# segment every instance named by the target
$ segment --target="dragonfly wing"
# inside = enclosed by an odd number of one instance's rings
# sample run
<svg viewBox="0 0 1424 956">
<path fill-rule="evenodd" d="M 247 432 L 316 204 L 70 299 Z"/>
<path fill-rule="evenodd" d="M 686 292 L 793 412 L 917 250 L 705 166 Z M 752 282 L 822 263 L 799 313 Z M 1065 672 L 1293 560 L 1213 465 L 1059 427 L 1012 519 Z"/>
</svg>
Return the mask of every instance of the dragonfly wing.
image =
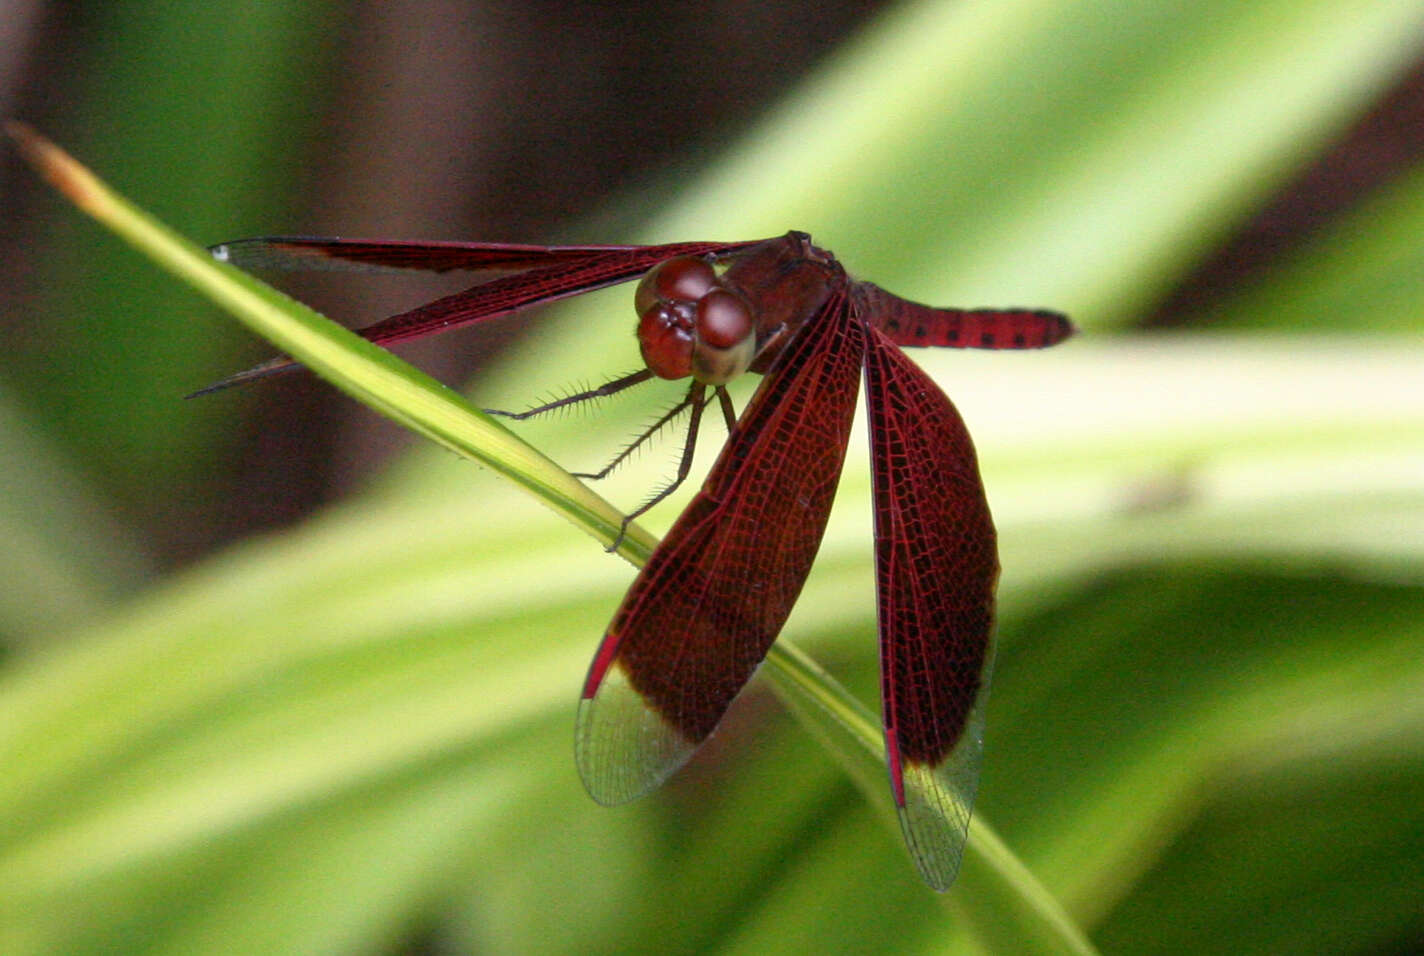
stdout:
<svg viewBox="0 0 1424 956">
<path fill-rule="evenodd" d="M 948 888 L 958 870 L 977 782 L 982 743 L 980 708 L 987 689 L 992 653 L 993 600 L 998 573 L 996 538 L 970 436 L 957 411 L 936 384 L 878 329 L 869 328 L 865 362 L 874 487 L 877 590 L 882 662 L 882 697 L 889 772 L 906 842 L 925 880 L 936 889 Z"/>
<path fill-rule="evenodd" d="M 715 243 L 695 242 L 648 246 L 537 247 L 487 243 L 439 243 L 290 238 L 237 240 L 212 247 L 214 256 L 244 268 L 422 269 L 439 272 L 457 269 L 517 270 L 379 321 L 356 331 L 365 339 L 381 346 L 450 330 L 598 289 L 635 278 L 664 260 L 679 255 L 730 256 L 758 242 Z M 190 394 L 189 398 L 285 372 L 298 366 L 291 358 L 277 357 Z"/>
<path fill-rule="evenodd" d="M 362 337 L 382 345 L 441 332 L 567 298 L 636 278 L 671 256 L 732 252 L 746 244 L 685 243 L 598 252 L 498 277 L 357 330 Z"/>
<path fill-rule="evenodd" d="M 833 294 L 785 349 L 747 407 L 703 486 L 641 571 L 612 622 L 588 675 L 577 720 L 576 759 L 584 784 L 596 801 L 610 805 L 629 801 L 655 787 L 682 764 L 713 729 L 770 648 L 798 596 L 819 547 L 840 474 L 854 411 L 865 338 L 842 289 Z"/>
<path fill-rule="evenodd" d="M 406 271 L 440 272 L 455 271 L 521 271 L 558 264 L 578 264 L 610 254 L 651 255 L 654 263 L 679 255 L 698 255 L 748 245 L 744 243 L 690 242 L 659 246 L 595 245 L 552 246 L 486 242 L 441 241 L 401 241 L 292 236 L 243 238 L 215 245 L 210 250 L 214 257 L 245 269 L 259 270 L 371 272 Z"/>
</svg>

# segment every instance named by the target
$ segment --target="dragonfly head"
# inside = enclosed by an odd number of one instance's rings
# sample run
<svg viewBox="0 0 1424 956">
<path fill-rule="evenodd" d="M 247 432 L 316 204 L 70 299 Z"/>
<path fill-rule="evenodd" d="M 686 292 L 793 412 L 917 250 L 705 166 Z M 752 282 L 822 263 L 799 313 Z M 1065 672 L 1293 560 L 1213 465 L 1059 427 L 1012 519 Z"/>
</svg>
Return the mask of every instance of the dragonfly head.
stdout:
<svg viewBox="0 0 1424 956">
<path fill-rule="evenodd" d="M 722 385 L 749 369 L 756 347 L 756 323 L 751 307 L 742 295 L 723 286 L 713 266 L 705 260 L 694 256 L 679 256 L 660 263 L 642 278 L 635 295 L 635 306 L 640 317 L 638 336 L 644 362 L 655 375 L 671 380 L 690 376 L 707 385 Z"/>
</svg>

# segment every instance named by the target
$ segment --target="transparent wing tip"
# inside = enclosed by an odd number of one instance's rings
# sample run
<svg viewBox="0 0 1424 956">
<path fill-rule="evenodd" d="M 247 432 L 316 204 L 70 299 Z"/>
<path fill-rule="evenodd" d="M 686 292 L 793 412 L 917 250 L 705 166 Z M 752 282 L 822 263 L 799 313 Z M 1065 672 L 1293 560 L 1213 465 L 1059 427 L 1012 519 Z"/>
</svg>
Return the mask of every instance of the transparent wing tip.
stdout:
<svg viewBox="0 0 1424 956">
<path fill-rule="evenodd" d="M 937 769 L 915 764 L 906 764 L 903 768 L 905 804 L 897 808 L 904 840 L 923 879 L 934 890 L 944 892 L 954 882 L 962 861 L 974 795 L 972 783 L 967 794 L 944 765 Z"/>
<path fill-rule="evenodd" d="M 655 789 L 688 760 L 696 747 L 647 704 L 627 681 L 616 662 L 608 671 L 593 697 L 581 700 L 576 723 L 575 757 L 579 773 L 586 790 L 597 803 L 610 806 L 627 803 Z"/>
</svg>

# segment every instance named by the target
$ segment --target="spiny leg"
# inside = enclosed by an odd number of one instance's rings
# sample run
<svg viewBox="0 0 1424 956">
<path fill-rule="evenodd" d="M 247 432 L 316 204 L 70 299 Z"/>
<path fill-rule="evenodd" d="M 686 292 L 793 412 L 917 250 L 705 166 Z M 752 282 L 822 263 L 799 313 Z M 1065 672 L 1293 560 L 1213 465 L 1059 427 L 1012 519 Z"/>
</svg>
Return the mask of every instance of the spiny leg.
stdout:
<svg viewBox="0 0 1424 956">
<path fill-rule="evenodd" d="M 570 473 L 575 477 L 591 480 L 600 480 L 606 477 L 635 451 L 655 435 L 670 422 L 694 404 L 690 393 L 656 420 L 623 449 L 602 469 L 596 473 Z"/>
<path fill-rule="evenodd" d="M 488 414 L 509 418 L 515 420 L 525 420 L 563 407 L 613 395 L 635 385 L 650 380 L 653 376 L 651 370 L 645 368 L 609 382 L 596 388 L 585 390 L 530 409 L 522 412 L 513 412 L 489 408 L 483 409 Z"/>
<path fill-rule="evenodd" d="M 691 404 L 692 412 L 684 445 L 677 472 L 672 481 L 659 490 L 641 505 L 623 518 L 619 534 L 607 550 L 613 552 L 621 543 L 627 528 L 634 520 L 651 509 L 679 488 L 690 472 L 703 410 L 709 402 L 705 397 L 705 384 L 694 382 L 690 387 L 683 405 Z M 730 429 L 735 422 L 735 414 L 730 397 L 723 386 L 718 385 L 713 387 Z"/>
</svg>

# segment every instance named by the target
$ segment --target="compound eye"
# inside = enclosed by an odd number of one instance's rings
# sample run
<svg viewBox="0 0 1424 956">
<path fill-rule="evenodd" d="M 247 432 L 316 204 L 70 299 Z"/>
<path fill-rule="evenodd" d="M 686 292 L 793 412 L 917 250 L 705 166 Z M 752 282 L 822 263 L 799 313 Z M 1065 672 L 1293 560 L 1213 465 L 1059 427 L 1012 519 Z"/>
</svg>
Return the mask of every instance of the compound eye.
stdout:
<svg viewBox="0 0 1424 956">
<path fill-rule="evenodd" d="M 697 303 L 695 318 L 695 328 L 698 340 L 717 349 L 731 348 L 753 335 L 754 325 L 750 307 L 742 297 L 728 290 L 717 288 L 707 292 Z"/>
<path fill-rule="evenodd" d="M 714 288 L 698 301 L 694 317 L 695 339 L 691 354 L 692 374 L 703 384 L 722 385 L 746 371 L 755 355 L 755 327 L 751 308 L 741 296 L 721 288 Z"/>
<path fill-rule="evenodd" d="M 663 303 L 656 303 L 641 315 L 637 336 L 644 363 L 659 378 L 674 380 L 692 375 L 693 334 L 689 323 L 677 314 L 676 307 Z"/>
<path fill-rule="evenodd" d="M 713 286 L 716 281 L 716 273 L 712 266 L 704 260 L 693 256 L 681 256 L 663 261 L 644 275 L 635 292 L 635 310 L 639 316 L 645 315 L 652 306 L 660 302 L 695 302 L 703 297 Z"/>
</svg>

